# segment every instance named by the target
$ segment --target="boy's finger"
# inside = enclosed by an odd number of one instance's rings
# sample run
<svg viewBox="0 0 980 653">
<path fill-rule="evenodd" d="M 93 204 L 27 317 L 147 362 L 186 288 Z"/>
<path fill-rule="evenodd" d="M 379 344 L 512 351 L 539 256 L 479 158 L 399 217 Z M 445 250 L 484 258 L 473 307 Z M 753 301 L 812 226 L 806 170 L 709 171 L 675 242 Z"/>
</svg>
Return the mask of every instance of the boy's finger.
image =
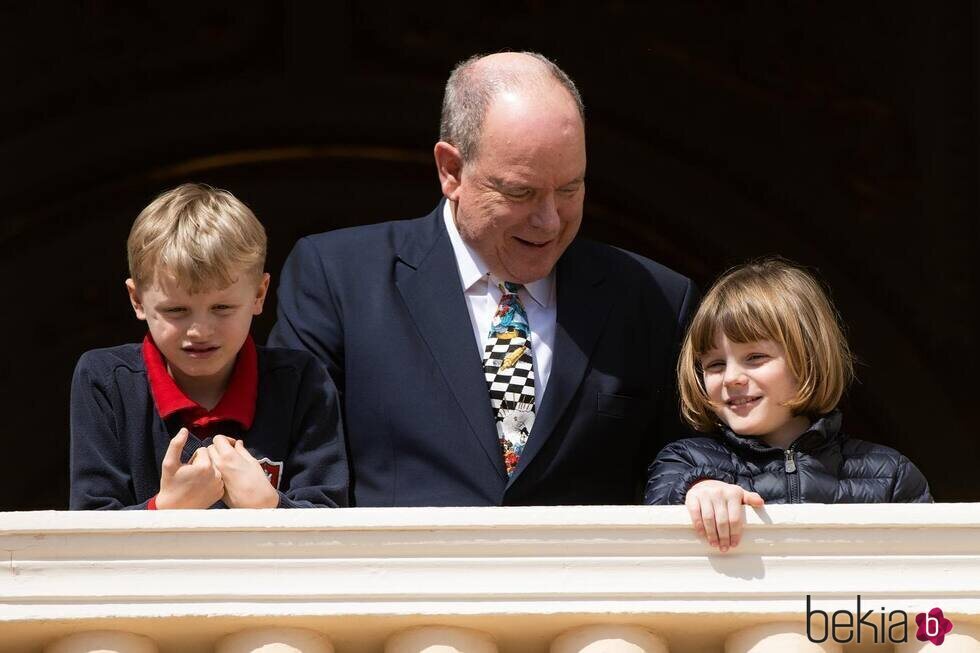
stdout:
<svg viewBox="0 0 980 653">
<path fill-rule="evenodd" d="M 221 470 L 221 457 L 215 450 L 213 444 L 205 449 L 207 456 L 204 457 L 208 460 L 208 465 L 214 477 L 219 480 L 223 480 Z"/>
<path fill-rule="evenodd" d="M 212 445 L 208 448 L 221 455 L 227 455 L 233 451 L 233 440 L 230 444 L 230 439 L 224 436 L 214 436 Z"/>
<path fill-rule="evenodd" d="M 228 444 L 229 446 L 234 447 L 238 441 L 234 438 L 221 434 L 213 436 L 213 442 L 217 442 L 222 441 Z"/>
<path fill-rule="evenodd" d="M 162 463 L 162 471 L 166 474 L 172 475 L 180 467 L 181 463 L 180 459 L 183 448 L 186 443 L 189 433 L 188 429 L 182 427 L 177 435 L 172 438 L 169 444 Z"/>
<path fill-rule="evenodd" d="M 251 460 L 255 460 L 254 458 L 245 446 L 242 440 L 236 441 L 234 446 L 236 451 L 240 453 L 244 458 Z"/>
<path fill-rule="evenodd" d="M 742 503 L 753 507 L 763 507 L 765 503 L 763 498 L 758 493 L 754 492 L 746 492 L 743 496 Z"/>
<path fill-rule="evenodd" d="M 213 445 L 206 447 L 202 447 L 195 451 L 195 455 L 190 464 L 194 465 L 195 469 L 203 470 L 216 467 L 214 458 L 216 456 L 212 450 Z"/>
</svg>

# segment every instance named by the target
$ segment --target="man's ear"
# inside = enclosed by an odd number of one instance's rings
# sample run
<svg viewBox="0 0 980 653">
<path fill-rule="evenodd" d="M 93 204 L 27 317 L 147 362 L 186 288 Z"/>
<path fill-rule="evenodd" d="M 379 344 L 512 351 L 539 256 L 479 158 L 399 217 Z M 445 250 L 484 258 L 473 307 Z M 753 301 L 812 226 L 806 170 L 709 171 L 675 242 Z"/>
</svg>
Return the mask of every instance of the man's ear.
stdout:
<svg viewBox="0 0 980 653">
<path fill-rule="evenodd" d="M 270 274 L 266 272 L 263 275 L 257 289 L 253 305 L 253 315 L 260 315 L 262 312 L 264 303 L 267 293 L 271 278 Z"/>
<path fill-rule="evenodd" d="M 461 181 L 463 162 L 458 148 L 444 141 L 438 141 L 434 148 L 434 156 L 442 190 L 445 198 L 456 202 Z"/>
<path fill-rule="evenodd" d="M 127 278 L 125 282 L 131 304 L 137 318 L 141 320 L 146 320 L 146 316 L 139 293 L 132 278 Z"/>
</svg>

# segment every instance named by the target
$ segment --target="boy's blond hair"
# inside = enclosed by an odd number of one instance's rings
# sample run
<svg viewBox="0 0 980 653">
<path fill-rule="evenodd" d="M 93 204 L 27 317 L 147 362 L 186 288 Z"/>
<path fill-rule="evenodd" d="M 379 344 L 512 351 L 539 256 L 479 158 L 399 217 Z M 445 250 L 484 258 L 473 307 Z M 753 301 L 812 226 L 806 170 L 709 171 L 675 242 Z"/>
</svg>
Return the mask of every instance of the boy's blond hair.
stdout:
<svg viewBox="0 0 980 653">
<path fill-rule="evenodd" d="M 203 184 L 185 183 L 160 195 L 144 209 L 135 220 L 127 241 L 127 251 L 130 275 L 137 287 L 148 287 L 156 283 L 161 272 L 172 275 L 180 287 L 191 293 L 224 288 L 236 282 L 242 273 L 254 274 L 259 280 L 264 270 L 267 240 L 264 228 L 249 208 L 229 192 Z"/>
<path fill-rule="evenodd" d="M 833 411 L 853 376 L 852 356 L 840 325 L 838 315 L 826 292 L 812 275 L 794 264 L 781 258 L 769 258 L 734 267 L 717 280 L 705 296 L 686 334 L 679 357 L 677 371 L 682 413 L 685 420 L 700 431 L 711 431 L 720 423 L 705 392 L 700 357 L 713 348 L 720 329 L 731 341 L 742 343 L 760 340 L 771 340 L 783 347 L 789 368 L 799 383 L 797 396 L 784 404 L 796 414 L 814 416 Z"/>
</svg>

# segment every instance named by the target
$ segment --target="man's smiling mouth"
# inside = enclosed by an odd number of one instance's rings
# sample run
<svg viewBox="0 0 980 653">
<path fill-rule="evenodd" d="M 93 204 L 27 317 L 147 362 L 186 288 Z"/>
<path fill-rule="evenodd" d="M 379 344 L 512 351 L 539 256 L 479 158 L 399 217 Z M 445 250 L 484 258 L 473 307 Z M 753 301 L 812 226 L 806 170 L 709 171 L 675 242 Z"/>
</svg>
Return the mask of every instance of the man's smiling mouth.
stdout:
<svg viewBox="0 0 980 653">
<path fill-rule="evenodd" d="M 527 240 L 515 236 L 514 239 L 520 243 L 526 246 L 537 248 L 542 248 L 548 245 L 551 241 L 540 242 L 540 243 Z"/>
</svg>

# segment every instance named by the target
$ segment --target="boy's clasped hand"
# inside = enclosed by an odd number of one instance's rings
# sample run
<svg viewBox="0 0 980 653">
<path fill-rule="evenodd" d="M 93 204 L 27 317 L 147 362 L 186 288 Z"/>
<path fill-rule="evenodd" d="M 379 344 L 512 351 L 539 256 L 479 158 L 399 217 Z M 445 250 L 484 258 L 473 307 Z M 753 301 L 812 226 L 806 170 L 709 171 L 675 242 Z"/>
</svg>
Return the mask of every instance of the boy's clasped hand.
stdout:
<svg viewBox="0 0 980 653">
<path fill-rule="evenodd" d="M 162 464 L 160 491 L 156 499 L 157 509 L 207 509 L 220 500 L 232 508 L 275 508 L 279 503 L 279 493 L 272 486 L 260 464 L 245 447 L 243 441 L 220 435 L 215 436 L 211 445 L 197 449 L 187 464 L 181 463 L 180 456 L 190 434 L 187 428 L 182 428 L 170 442 Z"/>
</svg>

